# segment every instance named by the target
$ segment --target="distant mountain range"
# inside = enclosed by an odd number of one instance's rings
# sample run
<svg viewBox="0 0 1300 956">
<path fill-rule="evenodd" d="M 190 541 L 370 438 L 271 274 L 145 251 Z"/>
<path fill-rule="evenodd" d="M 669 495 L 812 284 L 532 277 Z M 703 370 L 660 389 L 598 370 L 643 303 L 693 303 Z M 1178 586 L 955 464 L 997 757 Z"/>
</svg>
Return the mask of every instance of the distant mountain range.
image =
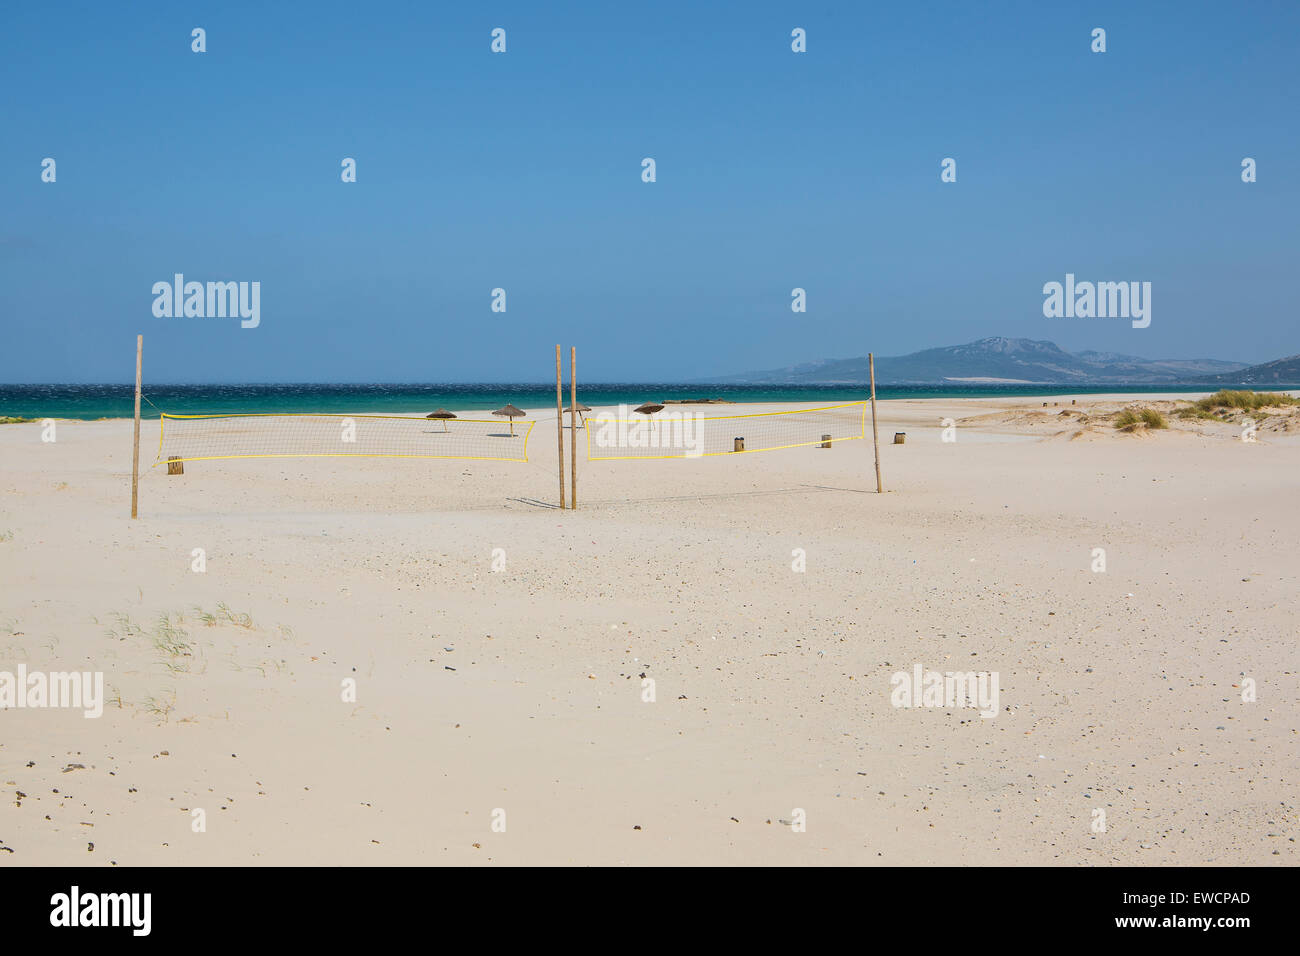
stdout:
<svg viewBox="0 0 1300 956">
<path fill-rule="evenodd" d="M 1214 359 L 1152 359 L 1092 351 L 1068 353 L 1051 342 L 1019 338 L 989 337 L 967 344 L 929 349 L 898 357 L 877 356 L 875 364 L 877 384 L 965 384 L 998 383 L 1102 385 L 1106 384 L 1280 384 L 1300 384 L 1300 355 L 1257 366 Z M 721 384 L 860 384 L 868 378 L 868 358 L 858 358 L 814 361 L 785 368 L 736 374 L 709 380 Z"/>
<path fill-rule="evenodd" d="M 1232 384 L 1286 386 L 1300 384 L 1300 354 L 1253 366 L 1242 370 L 1208 377 L 1202 380 L 1209 384 Z"/>
</svg>

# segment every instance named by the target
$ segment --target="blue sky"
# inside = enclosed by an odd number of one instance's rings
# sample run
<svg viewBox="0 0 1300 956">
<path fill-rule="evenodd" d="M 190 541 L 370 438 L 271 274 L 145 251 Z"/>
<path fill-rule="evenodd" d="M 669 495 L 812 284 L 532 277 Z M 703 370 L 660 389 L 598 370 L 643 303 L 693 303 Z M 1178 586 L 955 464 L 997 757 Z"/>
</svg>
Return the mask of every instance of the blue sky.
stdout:
<svg viewBox="0 0 1300 956">
<path fill-rule="evenodd" d="M 1293 294 L 1298 245 L 1300 4 L 1284 3 L 695 4 L 139 3 L 9 4 L 0 23 L 0 83 L 5 92 L 0 157 L 0 382 L 111 382 L 132 378 L 135 333 L 145 333 L 147 382 L 335 381 L 541 381 L 552 373 L 554 344 L 577 345 L 585 381 L 670 381 L 867 353 L 892 355 L 999 334 L 1053 340 L 1066 349 L 1258 362 L 1300 352 Z M 1042 285 L 1069 272 L 1081 279 L 1151 281 L 1153 323 L 1143 330 L 1117 319 L 1044 319 Z M 229 319 L 155 318 L 151 287 L 178 272 L 191 279 L 261 282 L 261 326 L 250 330 Z M 340 182 L 341 158 L 357 159 L 358 182 Z M 957 183 L 940 183 L 942 158 L 957 159 Z M 489 52 L 492 28 L 507 30 L 507 53 Z M 1107 53 L 1090 52 L 1092 28 L 1107 29 Z M 807 30 L 808 53 L 790 51 L 792 28 Z M 57 183 L 40 182 L 42 158 L 57 160 Z M 807 313 L 790 311 L 792 288 L 807 289 Z M 190 52 L 193 27 L 207 30 L 207 53 Z M 1258 183 L 1241 182 L 1240 161 L 1257 160 Z M 641 182 L 641 159 L 656 159 L 657 183 Z M 506 289 L 507 312 L 489 310 L 494 287 Z"/>
</svg>

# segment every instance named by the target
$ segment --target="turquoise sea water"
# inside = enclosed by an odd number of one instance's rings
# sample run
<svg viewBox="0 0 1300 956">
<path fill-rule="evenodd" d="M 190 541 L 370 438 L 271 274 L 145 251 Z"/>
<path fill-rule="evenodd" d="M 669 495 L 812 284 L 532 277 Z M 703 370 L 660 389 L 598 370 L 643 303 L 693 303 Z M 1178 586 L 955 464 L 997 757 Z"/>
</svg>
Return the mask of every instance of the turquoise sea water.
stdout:
<svg viewBox="0 0 1300 956">
<path fill-rule="evenodd" d="M 555 400 L 554 386 L 538 384 L 430 385 L 395 385 L 280 384 L 274 385 L 154 385 L 143 388 L 142 416 L 156 418 L 161 410 L 174 414 L 308 412 L 426 414 L 440 406 L 455 412 L 489 411 L 510 402 L 522 408 L 553 407 Z M 645 384 L 592 384 L 579 387 L 578 400 L 594 407 L 670 399 L 719 398 L 737 402 L 836 402 L 860 400 L 868 396 L 863 387 Z M 91 419 L 132 416 L 134 388 L 130 385 L 0 385 L 0 417 Z M 1184 392 L 1198 390 L 1197 386 L 1115 386 L 979 385 L 971 386 L 881 386 L 876 393 L 880 399 L 1039 396 L 1074 394 Z"/>
</svg>

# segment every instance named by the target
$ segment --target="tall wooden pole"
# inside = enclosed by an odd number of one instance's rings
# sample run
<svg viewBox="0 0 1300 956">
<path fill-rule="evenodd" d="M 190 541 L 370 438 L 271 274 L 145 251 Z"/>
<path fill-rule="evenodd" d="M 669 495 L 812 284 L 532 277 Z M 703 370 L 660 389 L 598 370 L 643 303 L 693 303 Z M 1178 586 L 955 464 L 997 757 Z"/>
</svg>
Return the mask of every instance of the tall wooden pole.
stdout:
<svg viewBox="0 0 1300 956">
<path fill-rule="evenodd" d="M 571 484 L 570 508 L 575 511 L 577 507 L 577 471 L 576 394 L 576 347 L 571 347 L 570 365 L 571 377 L 571 403 L 570 412 Z"/>
<path fill-rule="evenodd" d="M 873 435 L 873 442 L 877 488 L 878 493 L 883 493 L 883 485 L 880 466 L 877 422 L 876 415 L 876 394 L 874 368 L 874 354 L 869 352 L 869 364 L 872 415 Z"/>
<path fill-rule="evenodd" d="M 561 347 L 558 343 L 555 348 L 556 376 L 557 425 L 559 484 L 559 505 L 561 509 L 565 509 L 565 490 L 563 453 L 564 449 L 563 433 Z"/>
<path fill-rule="evenodd" d="M 143 337 L 141 333 L 137 337 L 137 351 L 135 385 L 134 402 L 134 429 L 131 504 L 131 517 L 135 520 L 138 516 L 138 487 L 139 465 L 140 423 L 141 389 L 142 379 L 142 347 Z"/>
</svg>

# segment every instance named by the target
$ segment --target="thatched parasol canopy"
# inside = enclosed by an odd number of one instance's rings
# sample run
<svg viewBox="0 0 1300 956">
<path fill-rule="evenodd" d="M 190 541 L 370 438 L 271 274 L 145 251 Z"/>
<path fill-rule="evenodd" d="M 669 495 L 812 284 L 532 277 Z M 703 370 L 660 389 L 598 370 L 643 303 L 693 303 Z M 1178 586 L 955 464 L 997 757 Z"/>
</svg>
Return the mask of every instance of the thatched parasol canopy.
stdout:
<svg viewBox="0 0 1300 956">
<path fill-rule="evenodd" d="M 578 402 L 575 407 L 572 403 L 569 407 L 564 410 L 571 413 L 576 409 L 578 415 L 578 419 L 580 423 L 585 421 L 583 414 L 584 413 L 592 410 L 591 407 L 582 402 Z"/>
<path fill-rule="evenodd" d="M 508 404 L 502 408 L 492 412 L 493 415 L 508 417 L 510 420 L 510 435 L 514 436 L 513 427 L 513 417 L 524 417 L 526 413 L 512 404 Z"/>
<path fill-rule="evenodd" d="M 444 420 L 444 432 L 446 428 L 445 420 L 458 418 L 455 414 L 441 407 L 426 416 L 429 419 L 437 419 Z"/>
<path fill-rule="evenodd" d="M 647 415 L 650 415 L 658 411 L 662 410 L 665 406 L 661 404 L 650 402 L 646 402 L 634 409 L 634 412 Z"/>
</svg>

